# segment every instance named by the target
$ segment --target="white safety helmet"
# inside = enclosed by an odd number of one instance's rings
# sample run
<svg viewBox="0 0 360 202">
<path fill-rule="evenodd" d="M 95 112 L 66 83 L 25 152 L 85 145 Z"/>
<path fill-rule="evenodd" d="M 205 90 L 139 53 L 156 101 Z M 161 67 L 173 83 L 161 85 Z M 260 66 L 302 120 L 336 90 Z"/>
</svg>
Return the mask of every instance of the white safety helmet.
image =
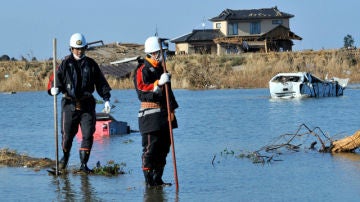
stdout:
<svg viewBox="0 0 360 202">
<path fill-rule="evenodd" d="M 76 33 L 72 35 L 70 39 L 70 47 L 77 48 L 82 48 L 87 46 L 87 43 L 85 37 L 80 33 Z"/>
<path fill-rule="evenodd" d="M 152 53 L 160 50 L 159 42 L 159 38 L 155 36 L 150 36 L 152 37 L 148 37 L 145 42 L 144 48 L 145 48 L 144 52 L 148 54 L 148 53 Z"/>
</svg>

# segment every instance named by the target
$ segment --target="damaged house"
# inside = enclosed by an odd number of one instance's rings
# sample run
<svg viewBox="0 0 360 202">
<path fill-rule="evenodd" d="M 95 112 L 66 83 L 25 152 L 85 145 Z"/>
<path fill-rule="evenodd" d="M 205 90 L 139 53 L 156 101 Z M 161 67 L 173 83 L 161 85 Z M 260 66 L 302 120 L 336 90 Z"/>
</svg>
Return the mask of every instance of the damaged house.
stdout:
<svg viewBox="0 0 360 202">
<path fill-rule="evenodd" d="M 192 32 L 183 36 L 171 40 L 172 43 L 175 43 L 175 50 L 176 54 L 215 54 L 219 55 L 226 54 L 236 54 L 249 51 L 254 52 L 260 51 L 264 52 L 273 51 L 292 51 L 293 41 L 291 40 L 302 40 L 302 38 L 294 33 L 290 29 L 290 18 L 294 17 L 294 15 L 279 11 L 277 7 L 271 8 L 256 9 L 244 10 L 235 10 L 227 9 L 223 11 L 217 16 L 210 19 L 213 25 L 212 29 L 193 30 Z"/>
</svg>

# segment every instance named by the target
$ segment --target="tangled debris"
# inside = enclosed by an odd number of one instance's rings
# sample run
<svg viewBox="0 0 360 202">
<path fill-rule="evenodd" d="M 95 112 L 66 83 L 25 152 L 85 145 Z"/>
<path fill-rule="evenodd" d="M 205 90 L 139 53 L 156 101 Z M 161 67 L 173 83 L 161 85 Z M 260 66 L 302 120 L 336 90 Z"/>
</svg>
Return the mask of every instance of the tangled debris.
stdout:
<svg viewBox="0 0 360 202">
<path fill-rule="evenodd" d="M 29 157 L 28 155 L 24 154 L 19 154 L 17 151 L 8 149 L 9 148 L 3 148 L 5 149 L 0 149 L 0 166 L 19 167 L 26 167 L 39 169 L 42 168 L 47 168 L 52 166 L 55 165 L 55 161 L 52 160 L 48 158 L 39 158 Z"/>
<path fill-rule="evenodd" d="M 93 173 L 97 175 L 114 176 L 122 174 L 125 174 L 124 167 L 127 165 L 124 163 L 119 163 L 121 164 L 116 163 L 112 160 L 109 160 L 106 165 L 102 166 L 101 165 L 99 160 L 96 165 L 97 166 L 93 169 Z"/>
<path fill-rule="evenodd" d="M 0 149 L 0 166 L 17 167 L 21 167 L 34 168 L 35 171 L 38 171 L 42 169 L 49 168 L 54 170 L 55 164 L 56 164 L 55 160 L 52 160 L 48 158 L 37 158 L 31 157 L 25 154 L 21 154 L 14 150 L 10 150 L 9 148 Z M 105 165 L 101 165 L 100 161 L 97 162 L 96 166 L 93 170 L 92 175 L 115 176 L 120 175 L 125 173 L 124 169 L 126 165 L 125 163 L 117 163 L 113 160 L 109 160 Z M 75 174 L 79 173 L 77 168 L 72 170 L 71 171 L 70 167 L 68 171 L 63 171 L 60 173 L 66 174 L 71 173 Z"/>
<path fill-rule="evenodd" d="M 235 152 L 231 150 L 226 149 L 221 152 L 221 156 L 228 155 L 232 155 L 238 158 L 246 158 L 250 159 L 254 163 L 269 163 L 273 161 L 281 161 L 275 157 L 277 157 L 285 152 L 299 152 L 301 149 L 306 150 L 312 150 L 320 152 L 332 153 L 349 152 L 353 152 L 360 147 L 360 131 L 356 131 L 352 136 L 348 136 L 343 138 L 339 140 L 335 140 L 322 131 L 321 128 L 317 127 L 311 129 L 305 124 L 301 124 L 298 129 L 294 134 L 284 134 L 275 139 L 272 143 L 266 145 L 255 151 L 251 152 L 242 152 L 239 154 L 235 154 Z M 213 164 L 216 157 L 215 155 L 211 163 Z M 320 143 L 320 147 L 317 148 L 318 143 Z"/>
</svg>

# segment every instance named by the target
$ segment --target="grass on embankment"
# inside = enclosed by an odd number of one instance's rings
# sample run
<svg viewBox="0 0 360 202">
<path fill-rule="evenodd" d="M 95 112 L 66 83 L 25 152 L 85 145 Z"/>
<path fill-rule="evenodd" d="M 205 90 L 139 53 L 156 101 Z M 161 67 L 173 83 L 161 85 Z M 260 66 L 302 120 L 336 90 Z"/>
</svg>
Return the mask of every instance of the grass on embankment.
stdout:
<svg viewBox="0 0 360 202">
<path fill-rule="evenodd" d="M 360 83 L 360 72 L 359 68 L 360 60 L 358 51 L 334 50 L 322 50 L 320 51 L 265 53 L 246 53 L 238 55 L 227 55 L 223 56 L 207 55 L 190 55 L 176 56 L 168 59 L 167 64 L 167 69 L 172 75 L 172 87 L 180 89 L 237 88 L 267 88 L 269 80 L 276 74 L 280 72 L 294 72 L 303 71 L 310 72 L 320 78 L 324 78 L 327 73 L 329 78 L 333 76 L 343 78 L 350 78 L 351 83 Z M 22 61 L 14 62 L 10 62 L 0 62 L 0 91 L 27 91 L 46 90 L 48 80 L 49 76 L 52 71 L 52 61 L 28 62 Z M 118 80 L 108 75 L 108 81 L 113 89 L 129 89 L 133 88 L 133 83 L 132 78 Z M 7 79 L 4 75 L 8 75 Z"/>
</svg>

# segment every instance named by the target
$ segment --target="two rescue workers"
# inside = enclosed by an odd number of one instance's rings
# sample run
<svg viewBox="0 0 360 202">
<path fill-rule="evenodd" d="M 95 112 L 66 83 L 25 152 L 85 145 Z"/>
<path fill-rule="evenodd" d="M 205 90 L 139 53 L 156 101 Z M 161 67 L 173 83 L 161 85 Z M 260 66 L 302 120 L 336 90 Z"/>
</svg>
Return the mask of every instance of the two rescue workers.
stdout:
<svg viewBox="0 0 360 202">
<path fill-rule="evenodd" d="M 164 59 L 161 53 L 161 48 L 158 37 L 152 36 L 145 41 L 145 51 L 146 55 L 145 59 L 139 62 L 134 78 L 134 83 L 138 97 L 141 102 L 140 109 L 138 113 L 138 119 L 139 127 L 142 137 L 142 145 L 143 149 L 142 158 L 142 168 L 147 186 L 169 185 L 169 183 L 164 183 L 162 177 L 166 161 L 167 154 L 169 153 L 171 144 L 166 98 L 164 85 L 168 83 L 168 92 L 171 115 L 172 128 L 177 128 L 177 122 L 174 114 L 178 104 L 171 89 L 170 82 L 171 77 L 169 73 L 164 71 L 162 64 Z"/>
<path fill-rule="evenodd" d="M 56 86 L 53 86 L 54 75 L 51 76 L 48 86 L 48 93 L 51 95 L 56 95 L 61 92 L 63 95 L 61 102 L 61 127 L 63 156 L 59 163 L 59 169 L 65 169 L 68 163 L 72 146 L 73 140 L 78 131 L 79 125 L 80 125 L 82 133 L 82 140 L 79 153 L 81 165 L 79 170 L 88 173 L 92 171 L 87 166 L 93 143 L 93 135 L 95 131 L 96 117 L 96 102 L 92 94 L 96 88 L 97 93 L 102 97 L 105 102 L 105 112 L 110 113 L 111 108 L 110 101 L 111 93 L 110 95 L 111 88 L 105 78 L 98 65 L 93 59 L 86 56 L 85 51 L 87 48 L 86 38 L 80 33 L 74 33 L 70 39 L 70 48 L 71 54 L 66 57 L 61 63 L 56 72 Z"/>
</svg>

